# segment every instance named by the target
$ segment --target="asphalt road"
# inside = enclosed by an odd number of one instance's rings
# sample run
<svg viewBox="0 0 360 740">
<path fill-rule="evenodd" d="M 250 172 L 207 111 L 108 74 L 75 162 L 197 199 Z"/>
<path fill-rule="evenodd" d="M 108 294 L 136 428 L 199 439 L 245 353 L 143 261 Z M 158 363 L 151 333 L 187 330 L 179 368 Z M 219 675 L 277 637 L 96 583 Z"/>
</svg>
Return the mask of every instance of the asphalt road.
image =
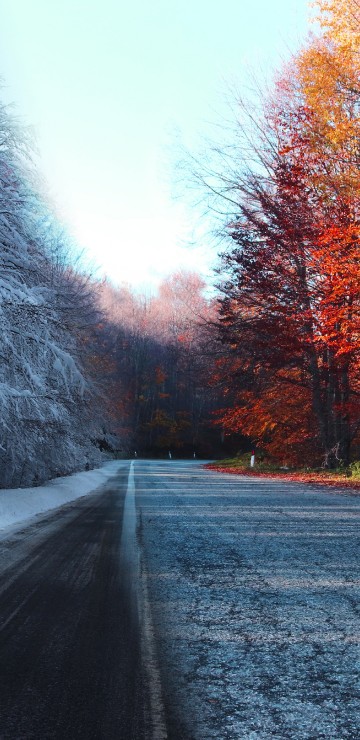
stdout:
<svg viewBox="0 0 360 740">
<path fill-rule="evenodd" d="M 167 740 L 360 740 L 359 532 L 360 497 L 350 493 L 262 479 L 227 476 L 204 470 L 198 461 L 137 461 L 119 463 L 119 473 L 100 491 L 37 520 L 0 543 L 0 740 Z"/>
<path fill-rule="evenodd" d="M 360 496 L 344 492 L 269 479 L 226 475 L 204 470 L 195 462 L 168 461 L 135 463 L 135 476 L 140 539 L 156 638 L 169 736 L 172 740 L 358 740 L 360 736 L 360 526 Z"/>
<path fill-rule="evenodd" d="M 139 625 L 136 603 L 130 594 L 120 555 L 120 547 L 124 501 L 128 480 L 129 464 L 122 465 L 122 471 L 97 493 L 65 507 L 0 543 L 0 560 L 2 567 L 0 582 L 0 737 L 5 740 L 53 739 L 112 740 L 150 738 L 147 680 L 141 665 Z"/>
</svg>

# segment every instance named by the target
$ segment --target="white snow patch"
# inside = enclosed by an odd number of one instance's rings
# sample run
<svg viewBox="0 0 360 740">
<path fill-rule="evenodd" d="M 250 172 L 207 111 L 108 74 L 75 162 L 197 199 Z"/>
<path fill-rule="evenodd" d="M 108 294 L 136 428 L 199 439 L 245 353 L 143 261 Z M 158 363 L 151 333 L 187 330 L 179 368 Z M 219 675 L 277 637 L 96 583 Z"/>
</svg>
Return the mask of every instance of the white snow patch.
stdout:
<svg viewBox="0 0 360 740">
<path fill-rule="evenodd" d="M 117 473 L 122 463 L 118 461 L 111 461 L 106 463 L 102 467 L 93 470 L 76 473 L 69 476 L 54 479 L 41 486 L 28 488 L 8 489 L 0 489 L 0 534 L 4 529 L 21 523 L 37 515 L 54 509 L 92 492 Z"/>
</svg>

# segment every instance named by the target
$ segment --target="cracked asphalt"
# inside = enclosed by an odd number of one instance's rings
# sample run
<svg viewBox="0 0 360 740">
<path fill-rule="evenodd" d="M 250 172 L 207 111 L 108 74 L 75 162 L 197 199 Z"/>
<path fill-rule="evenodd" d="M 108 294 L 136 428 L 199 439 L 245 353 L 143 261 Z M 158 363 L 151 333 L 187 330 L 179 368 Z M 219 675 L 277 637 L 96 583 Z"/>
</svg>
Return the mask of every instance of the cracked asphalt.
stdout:
<svg viewBox="0 0 360 740">
<path fill-rule="evenodd" d="M 0 542 L 0 740 L 253 740 L 360 740 L 359 533 L 360 497 L 352 493 L 270 479 L 227 475 L 204 469 L 198 461 L 120 461 L 118 473 L 99 491 L 21 527 Z"/>
<path fill-rule="evenodd" d="M 203 469 L 197 462 L 169 461 L 135 461 L 135 479 L 138 514 L 138 535 L 153 617 L 169 738 L 175 740 L 235 739 L 358 740 L 360 736 L 359 533 L 360 498 L 349 491 L 344 492 L 269 479 L 226 475 Z"/>
</svg>

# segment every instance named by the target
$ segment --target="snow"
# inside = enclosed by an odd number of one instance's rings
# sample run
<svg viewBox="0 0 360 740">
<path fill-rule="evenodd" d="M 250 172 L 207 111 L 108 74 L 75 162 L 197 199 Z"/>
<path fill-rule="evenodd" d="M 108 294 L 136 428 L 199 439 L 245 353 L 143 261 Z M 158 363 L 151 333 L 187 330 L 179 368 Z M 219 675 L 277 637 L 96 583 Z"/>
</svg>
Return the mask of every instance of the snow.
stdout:
<svg viewBox="0 0 360 740">
<path fill-rule="evenodd" d="M 80 467 L 100 465 L 103 459 L 93 440 L 99 436 L 103 421 L 99 401 L 94 419 L 93 399 L 82 370 L 81 357 L 82 342 L 79 320 L 85 309 L 80 279 L 69 273 L 64 252 L 66 239 L 41 197 L 33 189 L 33 173 L 27 168 L 30 161 L 26 156 L 28 140 L 5 105 L 0 102 L 0 351 L 1 358 L 0 369 L 0 486 L 29 486 L 45 481 L 58 473 L 68 475 Z"/>
<path fill-rule="evenodd" d="M 30 488 L 4 489 L 0 490 L 0 535 L 5 529 L 8 534 L 8 528 L 18 525 L 35 516 L 59 507 L 80 497 L 90 494 L 105 483 L 109 478 L 115 475 L 119 468 L 119 461 L 111 461 L 104 464 L 101 468 L 77 473 L 48 481 L 45 485 Z"/>
</svg>

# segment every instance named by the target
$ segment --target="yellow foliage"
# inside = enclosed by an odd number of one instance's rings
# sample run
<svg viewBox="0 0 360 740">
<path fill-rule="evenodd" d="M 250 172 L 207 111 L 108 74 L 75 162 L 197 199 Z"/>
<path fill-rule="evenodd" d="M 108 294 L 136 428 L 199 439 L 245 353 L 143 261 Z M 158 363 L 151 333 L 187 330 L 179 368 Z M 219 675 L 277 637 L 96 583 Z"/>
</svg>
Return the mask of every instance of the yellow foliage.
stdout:
<svg viewBox="0 0 360 740">
<path fill-rule="evenodd" d="M 352 50 L 358 53 L 360 38 L 360 5 L 358 0 L 316 0 L 316 2 L 312 3 L 313 7 L 318 7 L 319 13 L 316 19 L 318 21 L 326 36 L 331 39 L 344 51 Z"/>
<path fill-rule="evenodd" d="M 318 38 L 311 39 L 295 60 L 295 77 L 299 93 L 306 107 L 312 112 L 311 123 L 309 127 L 309 144 L 322 160 L 331 164 L 327 169 L 327 177 L 331 179 L 330 187 L 340 189 L 343 197 L 358 194 L 360 189 L 359 161 L 360 115 L 360 2 L 356 0 L 317 0 L 314 4 L 320 11 L 318 18 L 322 31 Z"/>
</svg>

